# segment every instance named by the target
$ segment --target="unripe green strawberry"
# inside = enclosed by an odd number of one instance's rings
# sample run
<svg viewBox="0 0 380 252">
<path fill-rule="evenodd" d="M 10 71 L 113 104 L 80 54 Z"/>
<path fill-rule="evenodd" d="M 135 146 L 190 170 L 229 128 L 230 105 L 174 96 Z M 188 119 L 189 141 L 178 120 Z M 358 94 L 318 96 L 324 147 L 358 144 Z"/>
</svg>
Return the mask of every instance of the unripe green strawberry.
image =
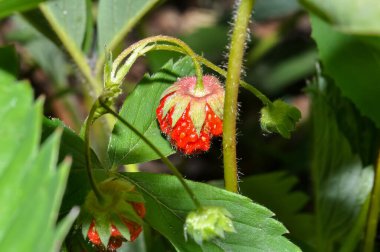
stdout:
<svg viewBox="0 0 380 252">
<path fill-rule="evenodd" d="M 209 150 L 211 138 L 215 136 L 221 136 L 223 131 L 223 117 L 224 95 L 224 90 L 219 81 L 216 77 L 210 75 L 206 75 L 202 78 L 204 87 L 203 89 L 196 88 L 196 77 L 189 77 L 181 78 L 166 90 L 163 93 L 158 107 L 156 111 L 157 118 L 162 132 L 166 135 L 174 147 L 186 154 L 193 154 Z"/>
</svg>

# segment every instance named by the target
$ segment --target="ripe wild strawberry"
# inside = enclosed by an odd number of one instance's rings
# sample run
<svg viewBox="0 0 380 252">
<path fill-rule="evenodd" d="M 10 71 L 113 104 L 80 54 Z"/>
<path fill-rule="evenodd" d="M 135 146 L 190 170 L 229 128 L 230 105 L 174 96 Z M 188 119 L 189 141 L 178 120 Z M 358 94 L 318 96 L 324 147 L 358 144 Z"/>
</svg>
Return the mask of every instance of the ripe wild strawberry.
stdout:
<svg viewBox="0 0 380 252">
<path fill-rule="evenodd" d="M 223 117 L 224 95 L 224 90 L 217 78 L 213 76 L 207 75 L 202 78 L 204 87 L 203 90 L 196 88 L 196 77 L 186 77 L 180 79 L 162 93 L 159 105 L 156 111 L 157 117 L 161 130 L 168 138 L 173 145 L 180 151 L 186 154 L 193 154 L 208 150 L 210 147 L 210 141 L 213 136 L 221 136 L 223 128 Z"/>
</svg>

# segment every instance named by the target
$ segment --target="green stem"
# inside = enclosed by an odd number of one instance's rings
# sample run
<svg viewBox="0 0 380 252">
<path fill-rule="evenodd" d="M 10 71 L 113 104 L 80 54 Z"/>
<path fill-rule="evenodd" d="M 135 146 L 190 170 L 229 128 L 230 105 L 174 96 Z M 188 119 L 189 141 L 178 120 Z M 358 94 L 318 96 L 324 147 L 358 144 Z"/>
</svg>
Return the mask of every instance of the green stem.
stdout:
<svg viewBox="0 0 380 252">
<path fill-rule="evenodd" d="M 99 105 L 98 101 L 96 101 L 94 105 L 92 107 L 89 114 L 88 118 L 86 119 L 85 126 L 85 134 L 84 136 L 85 150 L 86 168 L 88 177 L 90 182 L 90 184 L 99 202 L 103 202 L 103 197 L 96 184 L 95 179 L 93 173 L 90 144 L 90 136 L 89 138 L 90 132 L 90 127 L 93 121 L 94 115 Z"/>
<path fill-rule="evenodd" d="M 102 86 L 93 76 L 90 68 L 86 59 L 81 51 L 77 46 L 73 40 L 69 37 L 64 29 L 60 25 L 46 4 L 41 4 L 40 9 L 43 14 L 48 21 L 52 28 L 56 33 L 60 40 L 61 40 L 67 51 L 73 59 L 81 71 L 85 78 L 86 78 L 91 89 L 95 93 L 91 94 L 96 97 L 101 94 Z"/>
<path fill-rule="evenodd" d="M 266 96 L 253 86 L 242 80 L 239 80 L 239 82 L 240 86 L 251 92 L 253 94 L 259 99 L 261 100 L 264 105 L 268 105 L 272 103 Z M 225 77 L 227 76 L 227 71 L 226 71 L 219 67 L 215 65 L 211 62 L 204 58 L 198 55 L 196 56 L 199 61 L 200 62 L 209 68 L 213 70 L 221 75 Z"/>
<path fill-rule="evenodd" d="M 229 56 L 226 83 L 223 123 L 223 150 L 224 168 L 225 186 L 227 190 L 234 192 L 238 192 L 238 176 L 236 154 L 236 128 L 237 110 L 238 106 L 237 102 L 240 77 L 242 66 L 242 62 L 245 49 L 245 43 L 247 35 L 247 29 L 254 3 L 254 0 L 241 0 L 238 10 L 231 41 L 231 47 Z"/>
<path fill-rule="evenodd" d="M 160 156 L 162 160 L 179 180 L 186 191 L 189 195 L 196 207 L 199 209 L 201 208 L 201 205 L 199 201 L 194 193 L 183 178 L 181 174 L 178 170 L 166 156 L 162 154 L 162 152 L 147 138 L 131 124 L 128 122 L 117 113 L 110 108 L 103 102 L 101 98 L 99 100 L 100 105 L 108 112 L 114 116 L 119 120 L 126 126 L 131 130 L 150 147 L 156 154 Z"/>
<path fill-rule="evenodd" d="M 272 103 L 269 98 L 268 98 L 261 92 L 253 86 L 246 82 L 242 80 L 239 81 L 240 86 L 244 88 L 248 91 L 250 92 L 258 98 L 265 105 L 269 105 Z M 207 67 L 221 75 L 221 76 L 226 77 L 227 75 L 227 71 L 226 71 L 212 63 L 212 62 L 199 55 L 195 55 L 196 59 L 201 63 Z M 150 51 L 159 50 L 174 51 L 182 54 L 186 54 L 180 47 L 169 45 L 156 45 L 150 49 Z"/>
<path fill-rule="evenodd" d="M 175 44 L 182 48 L 184 52 L 192 58 L 196 74 L 197 80 L 196 88 L 203 89 L 202 72 L 201 65 L 197 60 L 196 55 L 192 49 L 185 43 L 181 40 L 173 37 L 168 36 L 158 35 L 141 40 L 130 46 L 126 49 L 117 57 L 113 63 L 111 76 L 115 76 L 115 73 L 121 63 L 128 55 L 141 46 L 145 46 L 151 43 L 164 42 Z"/>
<path fill-rule="evenodd" d="M 379 150 L 377 162 L 375 170 L 375 178 L 371 196 L 370 207 L 367 220 L 367 225 L 366 232 L 363 249 L 363 252 L 373 252 L 374 248 L 374 244 L 377 231 L 378 222 L 380 209 L 380 152 Z"/>
</svg>

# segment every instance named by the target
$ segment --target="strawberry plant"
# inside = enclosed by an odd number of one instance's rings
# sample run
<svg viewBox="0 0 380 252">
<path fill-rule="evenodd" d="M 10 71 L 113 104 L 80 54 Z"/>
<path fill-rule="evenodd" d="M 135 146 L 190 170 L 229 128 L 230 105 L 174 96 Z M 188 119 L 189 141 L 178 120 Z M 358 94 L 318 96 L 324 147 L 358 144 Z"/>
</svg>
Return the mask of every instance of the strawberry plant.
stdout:
<svg viewBox="0 0 380 252">
<path fill-rule="evenodd" d="M 379 139 L 380 115 L 378 110 L 380 53 L 379 41 L 380 5 L 374 0 L 354 0 L 335 2 L 308 0 L 170 1 L 148 0 L 133 1 L 125 0 L 10 0 L 0 2 L 0 239 L 0 251 L 259 251 L 288 252 L 379 251 L 380 177 Z"/>
</svg>

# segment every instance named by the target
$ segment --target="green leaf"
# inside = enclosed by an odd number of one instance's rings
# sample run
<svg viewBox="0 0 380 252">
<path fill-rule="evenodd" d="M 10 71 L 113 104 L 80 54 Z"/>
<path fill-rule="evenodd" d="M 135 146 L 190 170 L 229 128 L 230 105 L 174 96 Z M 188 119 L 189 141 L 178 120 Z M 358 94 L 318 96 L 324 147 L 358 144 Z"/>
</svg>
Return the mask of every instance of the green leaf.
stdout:
<svg viewBox="0 0 380 252">
<path fill-rule="evenodd" d="M 57 46 L 60 47 L 62 44 L 56 33 L 54 31 L 49 23 L 44 16 L 40 9 L 32 9 L 34 10 L 27 11 L 22 13 L 21 16 L 26 21 L 32 26 L 35 28 L 30 30 L 26 27 L 24 31 L 21 32 L 26 33 L 34 33 L 34 29 L 36 30 L 52 42 Z M 19 23 L 18 16 L 15 16 L 17 21 Z M 16 26 L 18 29 L 18 24 Z M 16 33 L 18 36 L 17 32 Z"/>
<path fill-rule="evenodd" d="M 0 115 L 2 119 L 0 126 L 0 131 L 4 134 L 0 148 L 0 202 L 2 206 L 0 210 L 0 251 L 55 251 L 59 246 L 79 212 L 75 210 L 56 226 L 56 221 L 65 186 L 69 172 L 70 160 L 66 159 L 57 169 L 56 166 L 58 155 L 59 141 L 62 134 L 58 131 L 53 134 L 39 147 L 42 116 L 42 102 L 33 103 L 33 96 L 31 88 L 25 83 L 6 82 L 0 85 Z M 22 233 L 23 238 L 19 239 Z"/>
<path fill-rule="evenodd" d="M 49 135 L 57 129 L 63 129 L 62 137 L 63 135 L 63 139 L 61 142 L 59 155 L 61 161 L 65 156 L 71 156 L 73 160 L 72 169 L 77 170 L 85 169 L 86 163 L 84 153 L 85 148 L 84 141 L 76 133 L 66 126 L 63 122 L 58 119 L 54 118 L 52 119 L 43 118 L 43 122 L 42 139 L 46 139 Z M 94 167 L 94 169 L 102 169 L 103 165 L 100 162 L 93 150 L 91 150 L 92 164 Z"/>
<path fill-rule="evenodd" d="M 341 90 L 343 95 L 349 98 L 358 108 L 362 114 L 373 120 L 378 128 L 380 128 L 380 111 L 378 108 L 378 98 L 380 95 L 380 87 L 379 83 L 380 79 L 380 50 L 365 41 L 363 37 L 351 36 L 338 32 L 321 20 L 312 15 L 312 25 L 313 31 L 312 36 L 316 42 L 319 50 L 319 54 L 322 61 L 325 73 L 334 79 L 335 83 Z"/>
<path fill-rule="evenodd" d="M 0 69 L 5 72 L 6 72 L 10 75 L 17 77 L 19 69 L 19 63 L 17 54 L 15 49 L 14 46 L 2 46 L 4 47 L 0 47 Z"/>
<path fill-rule="evenodd" d="M 331 106 L 328 101 L 335 100 L 335 104 L 338 104 L 340 99 L 336 92 L 332 92 L 332 84 L 319 75 L 311 89 L 312 99 L 313 144 L 312 170 L 316 199 L 316 225 L 317 251 L 336 251 L 349 241 L 352 246 L 349 251 L 354 251 L 359 241 L 361 232 L 355 231 L 357 225 L 364 227 L 365 218 L 360 217 L 360 213 L 365 206 L 365 201 L 369 196 L 372 188 L 374 177 L 373 166 L 364 167 L 359 157 L 353 153 L 349 142 L 343 133 L 339 130 L 337 120 L 335 114 L 336 106 Z M 356 234 L 353 238 L 351 234 L 354 231 Z M 357 223 L 360 218 L 362 223 Z"/>
<path fill-rule="evenodd" d="M 170 61 L 158 72 L 151 76 L 145 76 L 130 95 L 126 99 L 119 114 L 129 122 L 142 133 L 158 147 L 163 154 L 167 156 L 175 152 L 171 147 L 169 142 L 162 136 L 156 120 L 156 109 L 159 103 L 160 96 L 165 89 L 175 82 L 178 77 L 193 75 L 194 73 L 192 63 L 190 58 L 186 57 L 174 63 Z M 144 162 L 159 158 L 159 156 L 134 133 L 120 122 L 117 122 L 113 130 L 108 148 L 108 154 L 113 165 L 126 164 L 131 164 Z"/>
<path fill-rule="evenodd" d="M 82 47 L 83 40 L 85 35 L 86 29 L 87 14 L 86 9 L 86 0 L 60 0 L 58 1 L 50 1 L 45 4 L 44 5 L 49 12 L 49 15 L 51 15 L 60 27 L 65 34 L 65 37 L 73 41 L 78 48 Z"/>
<path fill-rule="evenodd" d="M 14 27 L 11 33 L 7 33 L 7 38 L 13 41 L 16 41 L 22 44 L 26 49 L 28 53 L 31 57 L 33 62 L 40 66 L 51 79 L 56 86 L 60 87 L 64 87 L 67 81 L 66 80 L 67 76 L 69 73 L 69 65 L 67 62 L 64 54 L 53 42 L 49 40 L 39 32 L 32 26 L 24 20 L 19 17 L 20 16 L 16 16 L 12 19 Z"/>
<path fill-rule="evenodd" d="M 294 83 L 299 80 L 303 80 L 315 72 L 315 65 L 317 61 L 318 56 L 317 52 L 314 48 L 294 53 L 291 57 L 283 59 L 278 58 L 273 62 L 264 63 L 258 64 L 256 68 L 252 72 L 253 83 L 261 83 L 260 86 L 263 90 L 272 94 L 278 94 L 290 85 Z M 282 50 L 290 50 L 285 48 Z"/>
<path fill-rule="evenodd" d="M 292 14 L 301 9 L 300 6 L 296 0 L 289 0 L 285 1 L 281 0 L 257 0 L 254 7 L 254 19 L 258 21 L 264 21 L 283 17 Z"/>
<path fill-rule="evenodd" d="M 295 130 L 295 125 L 299 120 L 301 118 L 301 114 L 299 110 L 293 106 L 286 103 L 280 100 L 277 100 L 272 103 L 262 108 L 260 112 L 261 112 L 260 123 L 263 131 L 269 133 L 277 133 L 281 134 L 284 138 L 290 138 L 290 133 Z"/>
<path fill-rule="evenodd" d="M 141 0 L 137 1 L 133 0 L 100 0 L 99 5 L 97 22 L 98 26 L 98 48 L 100 57 L 97 70 L 102 63 L 103 65 L 104 55 L 103 51 L 106 46 L 108 50 L 113 50 L 131 30 L 143 16 L 159 2 L 159 0 Z"/>
<path fill-rule="evenodd" d="M 19 11 L 23 11 L 37 7 L 39 3 L 40 3 L 47 0 L 0 0 L 0 18 L 5 17 L 12 14 L 13 13 Z"/>
<path fill-rule="evenodd" d="M 380 5 L 378 0 L 352 0 L 348 1 L 344 0 L 337 0 L 333 1 L 327 0 L 299 0 L 303 5 L 312 12 L 331 24 L 338 29 L 347 33 L 373 35 L 380 35 L 379 17 L 380 15 Z"/>
<path fill-rule="evenodd" d="M 225 239 L 216 239 L 210 242 L 206 242 L 201 246 L 197 245 L 192 239 L 185 241 L 183 230 L 185 218 L 190 211 L 195 210 L 195 207 L 187 194 L 176 177 L 168 175 L 149 174 L 141 173 L 129 173 L 125 176 L 130 182 L 134 183 L 143 195 L 146 202 L 147 213 L 144 219 L 149 224 L 167 238 L 178 251 L 245 251 L 249 252 L 260 251 L 300 251 L 298 247 L 293 244 L 282 235 L 287 232 L 286 228 L 280 223 L 272 218 L 273 213 L 264 207 L 254 203 L 249 199 L 243 196 L 236 194 L 205 184 L 195 182 L 187 181 L 188 184 L 195 193 L 202 204 L 206 206 L 219 206 L 224 208 L 231 213 L 234 226 L 237 232 L 235 233 L 226 233 Z"/>
<path fill-rule="evenodd" d="M 298 179 L 294 176 L 288 175 L 284 172 L 274 172 L 247 177 L 243 177 L 241 182 L 239 185 L 242 194 L 250 198 L 256 202 L 267 207 L 276 213 L 277 219 L 286 225 L 290 232 L 290 236 L 305 241 L 310 241 L 314 236 L 313 228 L 310 224 L 314 222 L 313 215 L 301 212 L 310 198 L 306 194 L 300 191 L 292 191 L 293 187 L 298 183 Z"/>
<path fill-rule="evenodd" d="M 380 139 L 380 131 L 377 129 L 375 124 L 368 117 L 362 116 L 353 103 L 348 99 L 342 96 L 340 90 L 334 85 L 330 85 L 329 90 L 329 95 L 326 101 L 330 107 L 334 108 L 335 117 L 339 128 L 349 142 L 353 153 L 359 155 L 362 161 L 364 166 L 372 164 L 376 161 Z M 319 76 L 319 78 L 324 78 L 326 77 Z M 325 78 L 332 82 L 328 78 Z"/>
<path fill-rule="evenodd" d="M 86 171 L 86 163 L 84 153 L 85 149 L 83 140 L 71 130 L 65 126 L 63 122 L 57 119 L 50 119 L 44 118 L 43 122 L 42 139 L 46 139 L 50 134 L 58 129 L 62 129 L 62 139 L 59 152 L 59 160 L 63 160 L 66 156 L 70 156 L 72 159 L 72 167 L 68 181 L 67 189 L 66 189 L 60 213 L 61 215 L 68 213 L 70 209 L 74 206 L 82 205 L 87 194 L 91 190 Z M 92 164 L 95 171 L 95 176 L 98 182 L 106 178 L 105 172 L 102 168 L 103 166 L 100 162 L 95 153 L 91 149 Z"/>
</svg>

